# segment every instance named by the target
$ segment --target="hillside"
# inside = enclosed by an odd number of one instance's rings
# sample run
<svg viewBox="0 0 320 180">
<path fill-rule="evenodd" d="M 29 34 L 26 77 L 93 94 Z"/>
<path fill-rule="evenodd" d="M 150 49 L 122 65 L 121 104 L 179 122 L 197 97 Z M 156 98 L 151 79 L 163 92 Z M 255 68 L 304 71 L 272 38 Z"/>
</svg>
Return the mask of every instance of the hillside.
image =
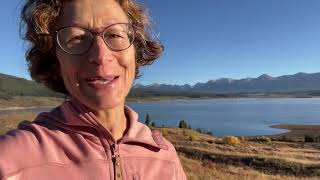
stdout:
<svg viewBox="0 0 320 180">
<path fill-rule="evenodd" d="M 61 94 L 54 92 L 50 90 L 44 86 L 36 82 L 13 76 L 2 74 L 0 72 L 0 99 L 11 99 L 16 96 L 36 96 L 49 97 L 47 96 L 54 97 L 63 97 Z"/>
<path fill-rule="evenodd" d="M 198 83 L 193 86 L 187 84 L 179 86 L 180 85 L 153 84 L 147 85 L 135 84 L 128 96 L 128 101 L 156 101 L 161 100 L 184 99 L 223 98 L 260 98 L 299 97 L 309 97 L 320 96 L 320 73 L 306 74 L 308 73 L 298 73 L 296 74 L 277 77 L 273 77 L 266 75 L 262 75 L 257 78 L 249 78 L 237 80 L 224 78 L 209 81 L 206 83 Z M 40 84 L 32 81 L 0 73 L 0 102 L 2 105 L 9 104 L 13 104 L 9 101 L 22 102 L 27 102 L 24 97 L 54 97 L 63 98 L 63 95 L 52 91 Z M 37 104 L 32 104 L 24 105 L 20 103 L 23 106 L 40 106 Z M 39 103 L 42 104 L 51 104 L 49 103 Z"/>
<path fill-rule="evenodd" d="M 233 180 L 231 179 L 245 180 L 249 179 L 256 180 L 278 179 L 285 180 L 315 180 L 320 178 L 320 143 L 293 142 L 275 141 L 269 138 L 263 137 L 256 138 L 220 138 L 198 133 L 189 129 L 171 128 L 159 128 L 164 136 L 172 142 L 178 151 L 183 166 L 189 180 L 196 180 L 200 179 L 207 180 L 215 179 L 224 180 Z M 238 142 L 233 139 L 238 139 Z"/>
</svg>

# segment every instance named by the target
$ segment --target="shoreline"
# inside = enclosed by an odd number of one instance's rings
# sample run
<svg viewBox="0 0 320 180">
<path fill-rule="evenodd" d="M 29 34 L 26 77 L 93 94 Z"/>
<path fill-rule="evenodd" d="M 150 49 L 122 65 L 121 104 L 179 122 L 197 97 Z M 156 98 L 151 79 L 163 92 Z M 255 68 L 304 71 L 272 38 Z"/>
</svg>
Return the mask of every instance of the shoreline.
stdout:
<svg viewBox="0 0 320 180">
<path fill-rule="evenodd" d="M 174 96 L 158 96 L 153 97 L 147 97 L 143 98 L 137 97 L 128 97 L 127 96 L 126 103 L 139 103 L 150 102 L 173 101 L 185 101 L 212 100 L 228 100 L 233 99 L 237 100 L 242 99 L 320 99 L 320 96 L 305 97 L 283 96 L 252 96 L 244 97 L 240 96 L 230 97 L 200 97 L 194 98 L 196 97 Z M 41 99 L 34 101 L 34 97 L 30 96 L 28 96 L 21 98 L 22 97 L 17 97 L 17 99 L 9 100 L 0 99 L 0 103 L 5 103 L 10 105 L 8 106 L 10 107 L 4 107 L 6 106 L 0 104 L 0 111 L 3 110 L 8 110 L 36 108 L 49 107 L 53 107 L 58 105 L 63 102 L 64 102 L 64 98 L 46 97 L 40 97 Z M 41 102 L 49 99 L 54 99 L 54 101 L 50 102 L 41 103 Z M 10 106 L 13 104 L 18 104 L 21 106 Z M 15 101 L 19 100 L 20 102 L 18 103 Z"/>
<path fill-rule="evenodd" d="M 20 107 L 14 106 L 15 107 L 0 108 L 0 112 L 3 111 L 7 111 L 22 110 L 36 109 L 39 108 L 52 108 L 57 106 L 28 106 L 22 107 L 24 106 Z"/>
<path fill-rule="evenodd" d="M 279 124 L 277 125 L 273 125 L 269 126 L 269 127 L 277 129 L 283 129 L 288 130 L 288 132 L 277 134 L 271 135 L 267 135 L 264 137 L 276 138 L 285 139 L 293 141 L 302 141 L 302 143 L 305 139 L 305 136 L 315 136 L 320 137 L 320 125 L 318 124 L 313 125 L 309 124 Z"/>
</svg>

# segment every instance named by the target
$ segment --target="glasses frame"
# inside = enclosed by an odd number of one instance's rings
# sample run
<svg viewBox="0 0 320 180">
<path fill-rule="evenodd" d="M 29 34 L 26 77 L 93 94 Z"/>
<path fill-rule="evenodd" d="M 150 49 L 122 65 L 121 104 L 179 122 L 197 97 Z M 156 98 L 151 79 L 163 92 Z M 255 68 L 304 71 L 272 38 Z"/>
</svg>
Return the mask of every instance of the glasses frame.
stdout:
<svg viewBox="0 0 320 180">
<path fill-rule="evenodd" d="M 113 51 L 117 52 L 125 50 L 129 48 L 130 48 L 134 41 L 135 36 L 135 32 L 133 27 L 131 23 L 113 23 L 115 24 L 111 24 L 103 28 L 102 30 L 98 31 L 94 31 L 90 30 L 90 29 L 75 25 L 76 26 L 65 26 L 58 29 L 54 31 L 54 36 L 55 34 L 56 41 L 61 50 L 68 54 L 75 55 L 80 55 L 84 54 L 90 50 L 94 42 L 94 37 L 97 36 L 101 37 L 108 48 Z M 70 28 L 71 27 L 76 27 L 87 31 L 91 33 L 91 40 L 90 44 L 87 49 L 83 52 L 79 53 L 71 53 L 65 50 L 60 43 L 59 40 L 58 36 L 62 29 Z M 119 24 L 123 24 L 128 26 L 132 31 L 132 38 L 129 46 L 125 48 L 120 50 L 116 50 L 109 46 L 104 37 L 104 33 L 105 34 L 107 29 L 111 27 L 112 26 L 117 25 Z"/>
</svg>

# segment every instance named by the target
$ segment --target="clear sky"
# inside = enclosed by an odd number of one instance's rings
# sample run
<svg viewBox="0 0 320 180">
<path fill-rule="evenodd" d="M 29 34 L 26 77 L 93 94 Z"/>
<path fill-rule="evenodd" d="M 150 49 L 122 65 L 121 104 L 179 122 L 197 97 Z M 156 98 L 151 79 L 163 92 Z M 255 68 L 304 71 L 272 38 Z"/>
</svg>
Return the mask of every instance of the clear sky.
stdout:
<svg viewBox="0 0 320 180">
<path fill-rule="evenodd" d="M 203 0 L 199 1 L 193 0 L 138 0 L 147 7 L 153 19 L 155 29 L 166 50 L 163 56 L 154 64 L 143 69 L 141 78 L 136 82 L 146 84 L 156 83 L 177 84 L 193 84 L 223 77 L 237 79 L 249 77 L 256 77 L 262 74 L 268 74 L 272 76 L 277 76 L 305 72 L 309 73 L 320 72 L 320 0 Z M 18 29 L 19 25 L 19 13 L 21 2 L 16 0 L 3 1 L 0 10 L 1 35 L 2 43 L 0 43 L 0 72 L 30 79 L 27 70 L 24 54 L 26 46 L 19 37 Z"/>
</svg>

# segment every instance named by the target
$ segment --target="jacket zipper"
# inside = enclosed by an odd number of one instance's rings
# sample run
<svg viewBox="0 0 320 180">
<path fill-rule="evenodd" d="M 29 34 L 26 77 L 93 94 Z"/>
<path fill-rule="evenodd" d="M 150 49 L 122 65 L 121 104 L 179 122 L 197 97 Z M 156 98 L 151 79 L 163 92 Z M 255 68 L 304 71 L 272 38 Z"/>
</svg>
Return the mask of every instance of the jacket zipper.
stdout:
<svg viewBox="0 0 320 180">
<path fill-rule="evenodd" d="M 115 180 L 122 180 L 121 168 L 120 163 L 120 159 L 118 151 L 118 147 L 116 143 L 115 143 L 111 145 L 112 161 L 113 161 L 114 173 Z"/>
</svg>

